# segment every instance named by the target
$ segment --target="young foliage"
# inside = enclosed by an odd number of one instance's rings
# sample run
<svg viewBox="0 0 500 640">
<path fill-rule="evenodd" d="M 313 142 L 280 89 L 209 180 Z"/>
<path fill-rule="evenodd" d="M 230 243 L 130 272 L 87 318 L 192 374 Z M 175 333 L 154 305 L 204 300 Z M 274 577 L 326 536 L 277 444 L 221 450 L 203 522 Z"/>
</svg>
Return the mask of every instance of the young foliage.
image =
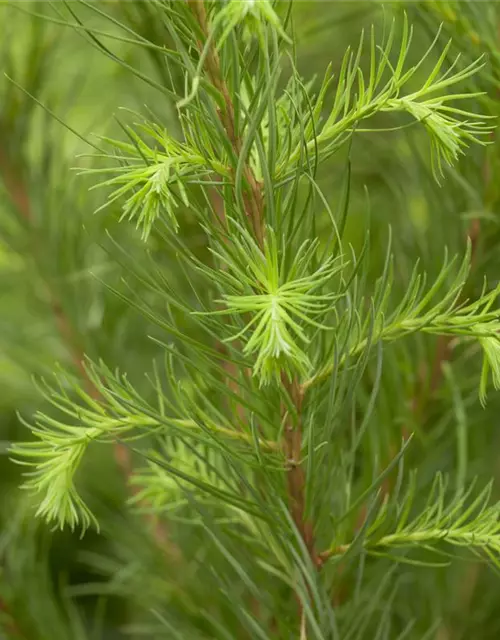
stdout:
<svg viewBox="0 0 500 640">
<path fill-rule="evenodd" d="M 318 251 L 318 242 L 305 241 L 298 249 L 285 273 L 286 256 L 280 257 L 278 249 L 278 242 L 270 228 L 262 250 L 245 230 L 239 229 L 240 239 L 234 248 L 239 255 L 216 255 L 228 269 L 224 276 L 224 292 L 222 302 L 228 310 L 213 313 L 224 315 L 241 315 L 251 318 L 244 328 L 227 340 L 247 339 L 242 352 L 249 356 L 256 355 L 252 371 L 262 385 L 267 384 L 274 378 L 279 379 L 283 370 L 291 380 L 294 372 L 307 376 L 311 367 L 308 357 L 300 345 L 309 343 L 304 327 L 329 328 L 318 320 L 332 309 L 341 292 L 315 293 L 332 283 L 333 277 L 343 269 L 340 260 L 331 257 L 324 260 L 315 270 L 310 269 Z"/>
<path fill-rule="evenodd" d="M 389 497 L 383 502 L 380 508 L 367 522 L 362 535 L 361 545 L 369 554 L 384 555 L 403 562 L 412 562 L 411 557 L 395 555 L 398 549 L 421 549 L 439 554 L 439 547 L 446 546 L 465 549 L 475 554 L 481 555 L 498 567 L 500 548 L 500 507 L 498 503 L 491 505 L 491 483 L 471 500 L 475 484 L 449 498 L 447 489 L 448 481 L 439 473 L 434 480 L 427 499 L 419 513 L 413 513 L 417 487 L 416 475 L 411 475 L 408 481 L 408 488 L 401 500 Z M 349 545 L 336 545 L 325 555 L 328 557 L 348 552 Z"/>
<path fill-rule="evenodd" d="M 482 285 L 469 290 L 478 246 L 471 237 L 461 260 L 452 235 L 441 266 L 423 259 L 408 266 L 401 243 L 379 238 L 348 217 L 355 178 L 353 137 L 387 130 L 375 123 L 366 130 L 368 118 L 390 119 L 390 132 L 400 140 L 409 127 L 399 116 L 410 116 L 431 148 L 428 185 L 447 178 L 469 146 L 483 147 L 494 127 L 489 113 L 475 109 L 482 92 L 463 88 L 486 68 L 481 55 L 462 66 L 460 58 L 449 60 L 452 43 L 442 43 L 440 28 L 416 64 L 411 63 L 414 33 L 406 17 L 392 22 L 384 39 L 373 26 L 355 50 L 347 49 L 335 77 L 330 66 L 319 88 L 300 77 L 290 34 L 295 8 L 267 2 L 153 1 L 124 8 L 125 23 L 99 5 L 82 2 L 85 11 L 113 26 L 113 34 L 85 23 L 72 3 L 56 9 L 56 23 L 69 23 L 96 48 L 161 95 L 171 111 L 147 108 L 133 123 L 118 121 L 124 139 L 104 134 L 80 173 L 107 192 L 96 211 L 121 205 L 120 224 L 101 244 L 124 278 L 100 282 L 112 298 L 147 321 L 155 358 L 144 377 L 143 367 L 111 368 L 112 356 L 87 358 L 78 378 L 60 371 L 52 384 L 39 384 L 46 406 L 24 421 L 33 439 L 10 445 L 13 461 L 28 467 L 24 485 L 38 501 L 37 515 L 56 527 L 85 530 L 101 522 L 97 508 L 83 497 L 87 480 L 78 473 L 91 445 L 108 443 L 127 453 L 128 496 L 123 505 L 154 519 L 155 540 L 182 583 L 156 576 L 154 620 L 143 627 L 151 637 L 298 637 L 309 640 L 366 638 L 368 620 L 376 619 L 376 638 L 408 637 L 415 620 L 398 630 L 389 623 L 396 586 L 384 606 L 359 621 L 360 592 L 380 585 L 373 602 L 381 602 L 391 573 L 384 561 L 427 562 L 426 552 L 438 553 L 443 546 L 468 550 L 497 565 L 500 546 L 497 504 L 490 504 L 491 488 L 476 494 L 474 485 L 451 496 L 433 460 L 426 467 L 427 480 L 434 477 L 428 500 L 404 465 L 417 466 L 422 442 L 446 448 L 437 438 L 467 408 L 477 405 L 477 378 L 481 405 L 485 404 L 489 374 L 500 388 L 499 284 L 481 273 Z M 414 393 L 419 358 L 437 338 L 465 361 L 469 381 L 459 389 L 449 367 L 446 376 L 455 398 L 430 436 L 421 427 L 413 439 L 407 428 L 433 415 Z M 154 80 L 103 44 L 103 39 L 144 48 L 160 71 Z M 113 586 L 124 591 L 149 582 L 143 566 L 122 576 L 112 561 L 92 559 L 114 577 Z M 334 212 L 320 171 L 346 161 L 347 167 Z M 133 221 L 144 243 L 139 260 L 120 239 L 127 220 Z M 338 605 L 343 566 L 354 593 L 347 606 Z M 437 359 L 438 373 L 428 370 L 431 403 L 443 362 Z M 466 458 L 462 431 L 460 482 L 465 484 Z M 194 604 L 202 585 L 206 590 L 207 604 Z M 362 243 L 358 242 L 349 224 L 361 227 Z M 415 548 L 425 552 L 423 561 L 413 558 Z"/>
<path fill-rule="evenodd" d="M 425 79 L 415 91 L 404 91 L 420 73 L 433 51 L 439 38 L 439 32 L 427 51 L 421 57 L 418 63 L 405 69 L 409 57 L 413 33 L 405 14 L 397 61 L 391 63 L 391 54 L 395 45 L 397 23 L 393 21 L 384 45 L 377 45 L 374 27 L 370 31 L 369 52 L 369 73 L 367 77 L 360 66 L 365 42 L 362 35 L 358 49 L 346 51 L 336 82 L 336 88 L 332 107 L 327 106 L 326 95 L 333 80 L 328 69 L 317 98 L 309 97 L 311 108 L 304 122 L 298 122 L 292 133 L 285 136 L 298 141 L 290 145 L 292 150 L 278 166 L 278 177 L 284 174 L 300 160 L 304 147 L 310 151 L 316 149 L 322 159 L 336 152 L 360 126 L 363 121 L 379 112 L 405 112 L 425 126 L 431 143 L 433 173 L 437 179 L 444 174 L 443 162 L 451 166 L 470 143 L 486 144 L 487 140 L 482 139 L 493 129 L 488 117 L 454 105 L 458 101 L 474 98 L 482 94 L 453 92 L 453 88 L 481 71 L 485 63 L 483 59 L 477 59 L 464 68 L 459 69 L 459 57 L 443 72 L 451 42 L 447 44 L 432 68 L 425 73 Z M 321 112 L 328 108 L 328 116 L 324 119 Z"/>
</svg>

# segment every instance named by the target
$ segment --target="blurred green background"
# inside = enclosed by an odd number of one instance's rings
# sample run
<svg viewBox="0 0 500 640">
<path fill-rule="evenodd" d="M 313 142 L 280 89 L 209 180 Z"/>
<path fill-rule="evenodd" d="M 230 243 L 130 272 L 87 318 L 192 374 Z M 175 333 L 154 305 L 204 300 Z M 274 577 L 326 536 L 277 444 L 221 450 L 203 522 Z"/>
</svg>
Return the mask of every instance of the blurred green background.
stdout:
<svg viewBox="0 0 500 640">
<path fill-rule="evenodd" d="M 78 176 L 79 168 L 94 166 L 99 160 L 88 156 L 98 136 L 123 137 L 122 124 L 150 110 L 173 131 L 177 128 L 175 110 L 159 87 L 170 81 L 164 59 L 157 51 L 132 44 L 138 35 L 160 45 L 168 41 L 167 31 L 146 2 L 55 3 L 5 2 L 0 5 L 1 44 L 0 109 L 0 454 L 0 637 L 42 640 L 137 637 L 159 637 L 153 623 L 142 616 L 142 607 L 165 602 L 188 612 L 197 598 L 188 572 L 172 579 L 143 519 L 129 514 L 124 505 L 128 493 L 110 447 L 92 448 L 78 480 L 103 524 L 102 534 L 51 531 L 33 518 L 33 500 L 18 488 L 21 470 L 7 459 L 8 443 L 28 437 L 20 417 L 29 421 L 35 410 L 45 409 L 32 377 L 49 377 L 58 365 L 79 376 L 77 363 L 84 353 L 124 370 L 137 387 L 148 393 L 144 375 L 161 349 L 150 337 L 161 337 L 160 330 L 106 290 L 106 283 L 119 289 L 133 286 L 143 301 L 158 308 L 158 302 L 136 284 L 125 283 L 126 269 L 108 234 L 136 261 L 143 261 L 146 249 L 134 227 L 120 222 L 118 205 L 94 213 L 105 201 L 105 192 L 91 189 L 92 175 Z M 471 149 L 439 186 L 430 174 L 427 136 L 418 128 L 356 135 L 351 146 L 322 168 L 319 181 L 333 210 L 338 202 L 348 155 L 352 166 L 352 188 L 347 237 L 358 249 L 370 228 L 373 279 L 380 273 L 391 225 L 396 256 L 397 296 L 403 291 L 417 257 L 431 276 L 440 268 L 445 245 L 451 253 L 463 252 L 469 234 L 477 245 L 469 295 L 480 292 L 485 274 L 491 286 L 497 285 L 500 264 L 499 147 L 496 134 L 487 149 Z M 436 339 L 413 340 L 401 351 L 391 347 L 386 358 L 397 360 L 397 375 L 385 377 L 374 418 L 380 426 L 372 446 L 383 454 L 399 446 L 402 427 L 417 434 L 417 465 L 428 478 L 437 469 L 479 477 L 482 485 L 494 476 L 496 495 L 500 487 L 500 399 L 493 394 L 485 411 L 478 404 L 476 390 L 480 361 L 466 353 L 454 358 L 447 374 L 434 389 Z M 488 67 L 467 89 L 487 92 L 476 104 L 496 117 L 500 104 L 498 99 L 500 63 L 497 47 L 500 12 L 495 3 L 440 3 L 314 2 L 295 2 L 293 17 L 299 67 L 305 78 L 320 81 L 329 61 L 337 70 L 347 47 L 357 45 L 361 31 L 375 24 L 380 31 L 406 9 L 415 29 L 412 53 L 418 60 L 443 24 L 439 41 L 455 38 L 449 57 L 461 51 L 465 61 L 487 53 Z M 403 618 L 418 609 L 423 620 L 443 619 L 434 636 L 438 640 L 500 638 L 498 575 L 477 565 L 452 564 L 446 572 L 417 571 L 402 579 L 396 610 Z M 171 279 L 181 278 L 174 260 L 153 232 L 147 248 Z M 204 244 L 194 220 L 183 229 L 192 247 Z M 381 117 L 372 125 L 383 128 L 395 125 Z M 319 233 L 325 213 L 318 208 L 317 216 Z"/>
</svg>

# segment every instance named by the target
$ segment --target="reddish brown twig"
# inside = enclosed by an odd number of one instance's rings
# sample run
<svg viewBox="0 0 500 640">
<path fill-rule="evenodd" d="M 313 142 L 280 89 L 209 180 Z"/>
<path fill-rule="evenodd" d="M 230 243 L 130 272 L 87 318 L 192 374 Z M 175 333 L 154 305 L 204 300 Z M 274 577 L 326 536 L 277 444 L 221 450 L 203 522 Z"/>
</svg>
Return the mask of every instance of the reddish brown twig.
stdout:
<svg viewBox="0 0 500 640">
<path fill-rule="evenodd" d="M 233 148 L 235 155 L 239 157 L 242 151 L 242 141 L 236 130 L 234 108 L 229 90 L 221 72 L 220 62 L 216 47 L 212 45 L 208 51 L 205 64 L 206 73 L 214 87 L 221 93 L 224 103 L 224 108 L 219 111 L 219 117 Z M 246 162 L 243 169 L 243 176 L 248 188 L 244 196 L 246 214 L 252 225 L 258 243 L 262 246 L 264 239 L 264 219 L 263 212 L 264 206 L 262 194 L 262 186 L 256 178 L 250 166 Z M 204 0 L 188 0 L 202 32 L 205 42 L 209 37 L 209 24 Z M 199 42 L 199 49 L 203 50 L 203 44 Z"/>
<path fill-rule="evenodd" d="M 20 640 L 24 639 L 25 637 L 20 628 L 15 620 L 9 607 L 7 603 L 4 599 L 0 597 L 0 617 L 4 617 L 3 627 L 8 636 Z"/>
<path fill-rule="evenodd" d="M 284 417 L 284 445 L 287 469 L 287 481 L 291 516 L 302 537 L 314 565 L 319 568 L 322 564 L 317 556 L 314 543 L 314 535 L 312 523 L 307 520 L 305 512 L 305 489 L 306 477 L 301 461 L 302 435 L 302 407 L 304 396 L 300 384 L 295 380 L 290 383 L 283 374 L 282 381 L 295 408 L 296 414 L 295 420 L 291 413 L 286 411 Z"/>
<path fill-rule="evenodd" d="M 0 147 L 0 171 L 5 187 L 6 193 L 25 222 L 30 223 L 32 220 L 31 207 L 27 191 L 24 187 L 23 182 L 19 179 L 18 174 L 14 169 L 7 155 L 4 150 Z"/>
</svg>

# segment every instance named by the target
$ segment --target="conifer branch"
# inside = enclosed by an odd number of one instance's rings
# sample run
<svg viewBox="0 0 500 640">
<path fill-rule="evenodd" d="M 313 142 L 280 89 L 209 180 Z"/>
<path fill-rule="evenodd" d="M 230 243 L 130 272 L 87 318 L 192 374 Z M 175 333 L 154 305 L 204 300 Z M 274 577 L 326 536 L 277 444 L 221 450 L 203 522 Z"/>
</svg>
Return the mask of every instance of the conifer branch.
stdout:
<svg viewBox="0 0 500 640">
<path fill-rule="evenodd" d="M 303 395 L 298 378 L 288 380 L 286 374 L 281 374 L 281 380 L 294 406 L 296 418 L 283 406 L 284 424 L 284 449 L 286 458 L 287 478 L 291 515 L 314 563 L 318 564 L 314 548 L 313 527 L 305 518 L 305 473 L 300 461 L 302 445 L 302 411 Z M 225 110 L 219 115 L 231 142 L 237 158 L 241 155 L 242 143 L 235 128 L 234 109 L 229 91 L 223 79 L 216 47 L 213 42 L 209 44 L 206 62 L 206 68 L 213 85 L 220 91 L 224 98 Z M 264 249 L 264 235 L 265 215 L 262 188 L 249 164 L 245 163 L 243 175 L 250 188 L 250 197 L 245 199 L 247 215 L 252 222 L 256 239 L 260 249 Z M 205 0 L 188 0 L 196 16 L 206 41 L 209 40 L 210 32 L 205 4 Z"/>
<path fill-rule="evenodd" d="M 472 531 L 451 530 L 447 528 L 431 528 L 427 530 L 409 533 L 389 534 L 373 542 L 367 541 L 362 547 L 369 552 L 382 551 L 386 549 L 416 548 L 420 546 L 434 545 L 445 542 L 453 545 L 471 548 L 477 547 L 483 549 L 498 548 L 498 536 L 487 533 L 483 534 Z M 352 547 L 352 543 L 337 546 L 319 555 L 321 561 L 324 562 L 329 559 L 347 554 Z"/>
<path fill-rule="evenodd" d="M 438 545 L 446 544 L 455 549 L 467 549 L 477 555 L 487 558 L 500 567 L 500 503 L 489 505 L 492 488 L 491 482 L 471 502 L 470 498 L 474 483 L 466 489 L 458 491 L 448 502 L 446 497 L 447 479 L 440 474 L 436 475 L 431 487 L 428 501 L 422 510 L 414 515 L 412 514 L 416 490 L 416 475 L 411 473 L 405 495 L 399 501 L 397 496 L 385 495 L 379 510 L 365 523 L 358 540 L 349 543 L 335 544 L 329 549 L 319 554 L 322 562 L 348 553 L 355 545 L 359 545 L 369 553 L 378 554 L 389 554 L 400 549 L 416 549 L 421 548 L 438 554 Z M 407 561 L 403 555 L 401 561 Z"/>
<path fill-rule="evenodd" d="M 491 308 L 500 293 L 500 286 L 472 302 L 463 302 L 462 294 L 471 265 L 472 243 L 469 237 L 467 252 L 463 262 L 453 282 L 438 302 L 431 304 L 433 298 L 443 285 L 450 273 L 453 263 L 446 260 L 441 272 L 427 293 L 422 292 L 422 283 L 426 281 L 414 270 L 408 290 L 403 300 L 392 314 L 388 311 L 389 286 L 387 286 L 381 308 L 372 311 L 373 326 L 370 322 L 365 322 L 364 327 L 353 332 L 348 337 L 345 350 L 339 357 L 338 362 L 326 365 L 302 383 L 302 390 L 305 394 L 313 387 L 325 381 L 336 367 L 343 366 L 353 358 L 357 358 L 368 348 L 379 341 L 390 342 L 418 332 L 428 333 L 448 338 L 477 339 L 484 351 L 484 370 L 479 389 L 480 401 L 485 402 L 485 387 L 490 366 L 493 372 L 494 385 L 500 384 L 500 379 L 497 375 L 497 357 L 495 349 L 499 343 L 500 311 Z"/>
</svg>

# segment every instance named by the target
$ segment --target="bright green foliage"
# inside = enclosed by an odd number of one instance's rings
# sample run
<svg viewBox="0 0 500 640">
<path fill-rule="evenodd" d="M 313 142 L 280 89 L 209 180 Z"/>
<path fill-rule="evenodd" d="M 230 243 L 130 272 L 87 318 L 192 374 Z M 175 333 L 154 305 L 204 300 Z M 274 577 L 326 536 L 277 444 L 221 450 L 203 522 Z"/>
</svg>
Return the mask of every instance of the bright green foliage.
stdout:
<svg viewBox="0 0 500 640">
<path fill-rule="evenodd" d="M 306 354 L 299 345 L 310 342 L 300 323 L 319 328 L 328 329 L 326 325 L 319 324 L 315 318 L 326 313 L 342 293 L 314 293 L 314 291 L 325 287 L 342 268 L 333 257 L 325 259 L 315 271 L 310 268 L 318 249 L 318 243 L 306 242 L 300 246 L 290 265 L 288 272 L 284 272 L 285 255 L 280 263 L 276 239 L 271 228 L 262 251 L 249 234 L 240 230 L 242 242 L 235 247 L 239 253 L 238 260 L 228 254 L 217 256 L 228 267 L 227 281 L 223 298 L 227 311 L 215 312 L 224 315 L 246 314 L 250 319 L 246 326 L 228 340 L 232 341 L 247 337 L 243 352 L 247 355 L 255 355 L 254 374 L 261 384 L 268 384 L 274 376 L 279 380 L 280 371 L 285 370 L 290 378 L 294 369 L 305 376 L 310 372 L 311 365 Z"/>
<path fill-rule="evenodd" d="M 162 131 L 158 125 L 150 124 L 141 126 L 141 131 L 149 136 L 154 141 L 160 145 L 160 151 L 147 145 L 139 135 L 131 128 L 126 129 L 133 142 L 129 143 L 108 139 L 104 139 L 121 154 L 115 157 L 126 163 L 118 175 L 106 180 L 98 185 L 104 187 L 116 187 L 109 196 L 107 204 L 102 206 L 98 211 L 124 196 L 128 196 L 123 207 L 122 218 L 135 219 L 137 228 L 142 228 L 142 239 L 147 240 L 154 223 L 162 211 L 166 211 L 174 232 L 179 228 L 174 209 L 181 204 L 189 206 L 188 194 L 184 185 L 194 178 L 200 179 L 211 171 L 206 165 L 205 158 L 194 148 L 171 139 L 166 131 Z M 118 170 L 114 168 L 108 169 L 89 169 L 83 173 L 99 174 L 114 174 Z M 214 160 L 214 166 L 223 174 L 225 169 Z"/>
<path fill-rule="evenodd" d="M 396 495 L 393 502 L 384 502 L 379 510 L 368 520 L 362 544 L 367 553 L 379 556 L 386 555 L 396 561 L 412 563 L 412 559 L 406 555 L 396 555 L 398 550 L 421 548 L 439 555 L 441 550 L 438 545 L 442 546 L 461 547 L 476 554 L 481 554 L 498 566 L 498 555 L 500 551 L 500 537 L 499 504 L 490 505 L 491 493 L 491 485 L 487 486 L 472 502 L 470 498 L 474 485 L 467 490 L 458 492 L 450 499 L 447 494 L 447 484 L 441 475 L 437 475 L 430 490 L 429 496 L 421 513 L 413 515 L 412 510 L 417 484 L 414 474 L 409 480 L 409 487 L 402 500 L 398 501 Z M 348 548 L 333 546 L 330 551 L 332 555 L 347 553 Z M 447 566 L 445 560 L 441 566 Z"/>
<path fill-rule="evenodd" d="M 113 4 L 81 2 L 1 7 L 35 30 L 16 44 L 16 29 L 5 46 L 4 63 L 11 80 L 1 86 L 0 176 L 6 197 L 1 202 L 0 286 L 7 294 L 5 339 L 0 333 L 1 380 L 9 381 L 21 417 L 3 447 L 22 474 L 8 485 L 19 506 L 0 548 L 7 583 L 0 574 L 0 635 L 46 640 L 53 624 L 55 638 L 106 639 L 106 624 L 133 638 L 347 640 L 497 637 L 491 618 L 498 586 L 486 569 L 480 577 L 482 603 L 447 586 L 465 581 L 462 559 L 500 568 L 500 509 L 495 478 L 500 379 L 499 245 L 496 124 L 499 59 L 490 31 L 498 9 L 479 14 L 472 3 L 415 3 L 405 14 L 399 6 L 343 14 L 339 3 L 293 4 L 256 0 L 149 0 Z M 70 578 L 60 599 L 46 588 L 37 610 L 18 548 L 25 530 L 29 555 L 44 534 L 54 547 L 68 539 L 90 576 Z M 58 94 L 68 70 L 49 80 L 54 63 L 37 49 L 38 42 L 54 43 L 69 58 L 91 55 L 104 64 L 89 95 L 109 84 L 109 103 L 91 107 L 97 124 L 86 122 L 84 96 L 66 114 Z M 33 322 L 25 338 L 19 319 L 23 300 L 31 300 Z M 52 566 L 44 555 L 32 583 L 43 586 Z M 124 609 L 119 625 L 102 609 L 108 598 Z M 451 615 L 477 606 L 473 624 Z M 35 373 L 37 397 L 25 381 Z M 96 598 L 86 613 L 83 596 Z M 76 162 L 76 183 L 66 180 Z M 107 116 L 122 105 L 120 119 Z"/>
<path fill-rule="evenodd" d="M 477 59 L 464 68 L 457 70 L 458 57 L 443 74 L 442 68 L 448 54 L 451 43 L 446 46 L 434 66 L 426 75 L 425 80 L 417 90 L 401 94 L 417 75 L 433 50 L 438 37 L 415 65 L 405 69 L 410 50 L 414 30 L 409 28 L 405 15 L 397 62 L 389 63 L 394 44 L 396 25 L 394 21 L 384 46 L 377 46 L 375 32 L 372 27 L 370 39 L 370 70 L 367 78 L 359 66 L 363 50 L 363 36 L 356 51 L 348 50 L 344 56 L 336 83 L 335 99 L 326 119 L 322 122 L 321 115 L 327 90 L 333 79 L 328 70 L 317 99 L 312 101 L 309 118 L 296 124 L 298 141 L 279 165 L 278 176 L 287 171 L 289 164 L 294 165 L 300 159 L 303 142 L 311 151 L 318 145 L 320 157 L 325 158 L 338 150 L 339 146 L 347 141 L 359 123 L 381 111 L 408 113 L 427 128 L 431 142 L 433 171 L 436 177 L 443 175 L 442 161 L 452 165 L 470 142 L 486 143 L 483 137 L 492 130 L 492 126 L 486 117 L 455 105 L 459 100 L 475 98 L 480 94 L 452 92 L 452 88 L 483 69 L 484 61 Z"/>
<path fill-rule="evenodd" d="M 217 45 L 220 48 L 230 34 L 241 23 L 250 35 L 254 32 L 260 37 L 262 45 L 265 45 L 265 26 L 269 25 L 274 28 L 282 39 L 291 44 L 291 40 L 283 29 L 279 18 L 275 12 L 269 0 L 258 1 L 252 0 L 245 2 L 238 2 L 232 1 L 227 3 L 225 7 L 219 12 L 224 26 L 224 33 L 218 38 Z"/>
</svg>

